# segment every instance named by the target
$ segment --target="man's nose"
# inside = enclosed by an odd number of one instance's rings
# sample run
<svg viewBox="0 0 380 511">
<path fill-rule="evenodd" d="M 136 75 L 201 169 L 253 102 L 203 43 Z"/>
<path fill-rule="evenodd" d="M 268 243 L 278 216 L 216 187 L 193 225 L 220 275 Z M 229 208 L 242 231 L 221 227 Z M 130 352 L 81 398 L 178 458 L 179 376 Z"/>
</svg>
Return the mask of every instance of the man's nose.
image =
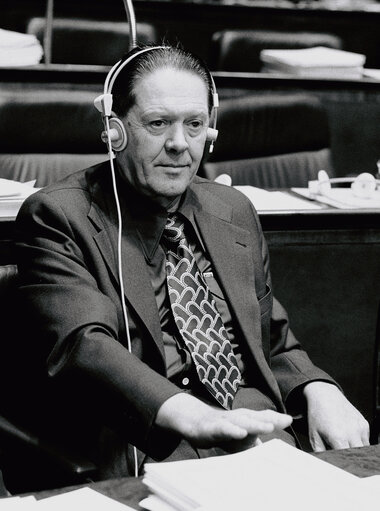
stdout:
<svg viewBox="0 0 380 511">
<path fill-rule="evenodd" d="M 171 126 L 166 140 L 165 147 L 167 151 L 181 152 L 185 151 L 189 146 L 187 141 L 185 129 L 183 125 L 175 123 Z"/>
</svg>

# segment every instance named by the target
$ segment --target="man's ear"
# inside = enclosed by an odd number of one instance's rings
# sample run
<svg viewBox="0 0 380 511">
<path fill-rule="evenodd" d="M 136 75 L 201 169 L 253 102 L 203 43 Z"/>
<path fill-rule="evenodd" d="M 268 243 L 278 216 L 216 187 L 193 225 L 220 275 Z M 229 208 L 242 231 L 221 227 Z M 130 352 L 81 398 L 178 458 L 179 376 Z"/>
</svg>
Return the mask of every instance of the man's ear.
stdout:
<svg viewBox="0 0 380 511">
<path fill-rule="evenodd" d="M 126 148 L 128 143 L 127 134 L 123 122 L 117 117 L 109 117 L 109 135 L 111 142 L 112 149 L 116 152 L 119 152 Z M 102 141 L 106 143 L 108 138 L 107 129 L 102 132 L 101 137 Z"/>
</svg>

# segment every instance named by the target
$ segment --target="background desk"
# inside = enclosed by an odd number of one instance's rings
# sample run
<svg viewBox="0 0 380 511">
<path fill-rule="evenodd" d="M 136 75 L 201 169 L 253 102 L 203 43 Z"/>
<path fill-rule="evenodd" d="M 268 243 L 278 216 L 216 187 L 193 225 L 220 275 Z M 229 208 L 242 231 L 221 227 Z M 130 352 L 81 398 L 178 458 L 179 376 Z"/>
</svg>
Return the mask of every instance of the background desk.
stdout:
<svg viewBox="0 0 380 511">
<path fill-rule="evenodd" d="M 366 415 L 367 419 L 372 419 L 376 394 L 377 364 L 376 328 L 377 312 L 380 296 L 380 213 L 344 211 L 328 209 L 323 211 L 261 214 L 261 221 L 269 247 L 274 294 L 288 311 L 291 326 L 296 336 L 307 350 L 314 362 L 332 375 L 341 384 L 349 399 Z"/>
<path fill-rule="evenodd" d="M 368 447 L 335 451 L 328 451 L 324 453 L 316 454 L 320 458 L 360 477 L 365 477 L 373 475 L 380 474 L 380 445 Z M 141 508 L 137 505 L 142 499 L 148 495 L 148 491 L 140 479 L 129 478 L 121 478 L 89 484 L 90 487 L 104 494 L 128 505 L 137 510 Z M 64 489 L 41 492 L 35 495 L 38 499 L 43 498 L 68 491 L 68 488 Z"/>
</svg>

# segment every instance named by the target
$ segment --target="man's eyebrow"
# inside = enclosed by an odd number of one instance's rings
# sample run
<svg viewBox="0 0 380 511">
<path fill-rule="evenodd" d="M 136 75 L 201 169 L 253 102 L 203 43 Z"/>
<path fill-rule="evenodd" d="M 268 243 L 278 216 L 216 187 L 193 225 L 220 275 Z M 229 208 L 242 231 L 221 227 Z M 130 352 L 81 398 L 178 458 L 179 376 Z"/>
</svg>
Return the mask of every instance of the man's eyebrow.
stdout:
<svg viewBox="0 0 380 511">
<path fill-rule="evenodd" d="M 183 116 L 187 118 L 196 117 L 208 117 L 208 110 L 199 109 L 195 110 L 189 110 L 178 114 L 178 112 L 172 111 L 165 108 L 157 108 L 141 113 L 141 118 L 148 118 L 156 116 L 165 117 L 169 118 L 170 117 L 175 117 L 179 115 Z"/>
</svg>

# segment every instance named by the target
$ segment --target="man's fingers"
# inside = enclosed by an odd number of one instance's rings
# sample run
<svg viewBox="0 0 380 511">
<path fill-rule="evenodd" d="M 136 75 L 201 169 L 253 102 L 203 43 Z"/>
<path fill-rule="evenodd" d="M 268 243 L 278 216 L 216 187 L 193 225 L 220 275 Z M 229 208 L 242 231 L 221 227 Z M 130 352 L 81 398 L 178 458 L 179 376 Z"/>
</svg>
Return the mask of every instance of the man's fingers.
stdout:
<svg viewBox="0 0 380 511">
<path fill-rule="evenodd" d="M 321 437 L 318 433 L 315 433 L 310 435 L 310 443 L 314 452 L 321 452 L 326 451 L 326 447 Z"/>
<path fill-rule="evenodd" d="M 269 433 L 276 429 L 283 429 L 291 425 L 293 418 L 289 415 L 279 413 L 271 410 L 255 411 L 244 409 L 238 409 L 231 412 L 230 420 L 239 425 L 246 428 L 250 433 L 254 433 L 254 429 L 259 428 L 261 433 Z"/>
<path fill-rule="evenodd" d="M 221 417 L 211 422 L 207 425 L 208 433 L 206 430 L 206 436 L 209 435 L 216 441 L 223 441 L 232 439 L 237 440 L 241 440 L 245 438 L 248 434 L 247 429 L 243 426 L 230 421 L 225 417 Z"/>
<path fill-rule="evenodd" d="M 223 439 L 233 439 L 240 440 L 246 437 L 247 435 L 254 436 L 271 433 L 276 429 L 282 429 L 287 427 L 291 424 L 292 420 L 291 416 L 286 415 L 271 411 L 254 411 L 243 409 L 225 412 L 222 416 L 217 418 L 210 426 L 214 433 L 214 438 Z"/>
<path fill-rule="evenodd" d="M 290 426 L 293 420 L 292 416 L 291 416 L 287 414 L 280 413 L 270 410 L 266 410 L 262 412 L 256 412 L 258 413 L 262 413 L 263 415 L 262 420 L 272 423 L 275 429 L 283 429 Z"/>
</svg>

